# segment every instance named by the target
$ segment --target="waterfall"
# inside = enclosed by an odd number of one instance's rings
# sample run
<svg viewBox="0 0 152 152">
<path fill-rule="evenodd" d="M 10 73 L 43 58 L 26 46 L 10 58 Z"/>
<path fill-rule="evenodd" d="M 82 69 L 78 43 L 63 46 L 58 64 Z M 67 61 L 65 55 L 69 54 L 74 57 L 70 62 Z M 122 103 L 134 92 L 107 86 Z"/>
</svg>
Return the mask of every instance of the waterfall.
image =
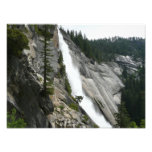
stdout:
<svg viewBox="0 0 152 152">
<path fill-rule="evenodd" d="M 83 99 L 80 105 L 94 122 L 100 127 L 103 127 L 110 128 L 111 126 L 105 119 L 101 112 L 97 111 L 96 110 L 90 98 L 86 96 L 82 89 L 82 83 L 79 71 L 77 67 L 73 64 L 71 54 L 70 56 L 70 51 L 71 51 L 68 46 L 64 40 L 62 35 L 59 29 L 58 28 L 59 42 L 59 47 L 62 53 L 63 57 L 63 63 L 64 63 L 66 67 L 66 71 L 69 82 L 71 86 L 72 91 L 72 95 L 75 97 L 76 96 L 83 96 Z"/>
</svg>

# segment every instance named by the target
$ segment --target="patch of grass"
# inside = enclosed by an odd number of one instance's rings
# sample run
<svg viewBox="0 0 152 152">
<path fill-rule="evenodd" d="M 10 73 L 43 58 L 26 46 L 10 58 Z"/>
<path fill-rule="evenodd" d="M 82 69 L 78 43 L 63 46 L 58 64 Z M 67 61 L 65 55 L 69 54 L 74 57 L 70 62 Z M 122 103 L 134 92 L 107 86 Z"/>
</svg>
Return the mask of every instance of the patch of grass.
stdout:
<svg viewBox="0 0 152 152">
<path fill-rule="evenodd" d="M 76 127 L 76 128 L 80 128 L 81 125 L 79 123 Z"/>
<path fill-rule="evenodd" d="M 39 35 L 40 33 L 39 32 L 38 25 L 33 25 L 36 33 Z"/>
<path fill-rule="evenodd" d="M 61 105 L 58 107 L 62 110 L 65 108 L 63 107 L 65 106 Z"/>
<path fill-rule="evenodd" d="M 70 84 L 67 77 L 66 79 L 65 77 L 65 88 L 69 95 L 71 95 L 72 92 Z"/>
<path fill-rule="evenodd" d="M 61 75 L 59 70 L 56 75 L 58 77 L 56 78 L 61 78 Z"/>
<path fill-rule="evenodd" d="M 76 102 L 77 102 L 75 98 L 71 95 L 71 98 Z"/>
<path fill-rule="evenodd" d="M 38 77 L 39 80 L 42 84 L 42 79 L 43 81 L 42 77 Z"/>
<path fill-rule="evenodd" d="M 87 115 L 85 115 L 82 117 L 86 120 L 84 121 L 88 121 L 88 119 L 89 119 Z"/>
<path fill-rule="evenodd" d="M 69 104 L 69 107 L 74 110 L 78 111 L 78 105 L 74 103 L 70 103 L 72 104 Z"/>
<path fill-rule="evenodd" d="M 54 87 L 50 87 L 52 88 L 47 88 L 47 94 L 52 95 L 54 94 Z"/>
<path fill-rule="evenodd" d="M 93 128 L 99 128 L 99 126 L 95 124 L 94 124 Z"/>
</svg>

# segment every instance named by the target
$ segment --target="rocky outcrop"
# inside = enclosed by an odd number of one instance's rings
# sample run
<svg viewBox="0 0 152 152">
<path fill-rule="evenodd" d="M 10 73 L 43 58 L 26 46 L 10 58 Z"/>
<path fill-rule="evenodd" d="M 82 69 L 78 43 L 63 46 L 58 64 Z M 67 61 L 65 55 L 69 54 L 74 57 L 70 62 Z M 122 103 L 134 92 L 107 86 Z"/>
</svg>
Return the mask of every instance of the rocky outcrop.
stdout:
<svg viewBox="0 0 152 152">
<path fill-rule="evenodd" d="M 138 67 L 142 66 L 142 61 L 138 60 L 140 61 L 135 61 L 134 62 L 133 57 L 129 56 L 117 55 L 115 59 L 115 63 L 116 61 L 122 68 L 126 68 L 127 72 L 130 74 L 131 74 L 136 72 Z"/>
<path fill-rule="evenodd" d="M 96 126 L 79 105 L 79 104 L 74 101 L 73 100 L 68 94 L 65 89 L 64 85 L 64 81 L 63 79 L 55 78 L 54 80 L 54 84 L 55 88 L 54 95 L 50 97 L 52 101 L 54 106 L 54 112 L 51 114 L 50 114 L 47 116 L 49 121 L 52 125 L 53 128 L 89 128 L 96 127 Z M 76 109 L 72 109 L 74 108 L 69 105 L 73 104 L 78 108 Z"/>
<path fill-rule="evenodd" d="M 56 26 L 54 31 L 53 38 L 54 47 L 57 49 L 58 49 L 59 45 L 58 33 L 57 26 Z"/>
<path fill-rule="evenodd" d="M 67 94 L 64 89 L 64 88 L 61 87 L 63 86 L 59 80 L 57 79 L 55 79 L 55 93 L 53 97 L 52 98 L 53 103 L 54 107 L 54 111 L 53 114 L 50 114 L 47 116 L 49 121 L 52 125 L 53 128 L 90 128 L 95 127 L 95 125 L 90 119 L 84 112 L 81 112 L 81 110 L 78 104 L 75 103 L 75 104 L 78 108 L 77 110 L 73 109 L 70 107 L 71 103 L 74 103 L 70 97 L 69 98 Z"/>
</svg>

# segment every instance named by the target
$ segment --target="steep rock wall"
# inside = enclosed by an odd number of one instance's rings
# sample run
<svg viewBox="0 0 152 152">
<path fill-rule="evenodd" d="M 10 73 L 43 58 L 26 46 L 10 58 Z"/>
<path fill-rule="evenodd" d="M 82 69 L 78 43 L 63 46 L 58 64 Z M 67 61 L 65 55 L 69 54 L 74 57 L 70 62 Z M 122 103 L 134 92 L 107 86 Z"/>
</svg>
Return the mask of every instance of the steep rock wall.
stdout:
<svg viewBox="0 0 152 152">
<path fill-rule="evenodd" d="M 49 59 L 50 64 L 54 71 L 50 73 L 50 77 L 54 79 L 53 86 L 54 84 L 54 94 L 49 96 L 45 99 L 41 94 L 41 91 L 43 87 L 43 75 L 42 71 L 43 65 L 42 55 L 43 47 L 43 37 L 39 36 L 36 32 L 34 26 L 26 25 L 27 31 L 24 33 L 27 37 L 29 41 L 29 49 L 24 49 L 23 52 L 22 57 L 20 58 L 13 56 L 9 59 L 7 65 L 8 69 L 7 86 L 7 106 L 9 113 L 14 106 L 17 111 L 18 116 L 23 118 L 27 124 L 27 127 L 34 128 L 46 128 L 50 127 L 57 128 L 71 128 L 75 127 L 79 128 L 90 128 L 95 126 L 95 125 L 82 109 L 77 105 L 77 110 L 70 108 L 70 104 L 75 102 L 68 93 L 65 89 L 65 83 L 62 77 L 60 78 L 58 77 L 58 73 L 60 69 L 60 65 L 58 63 L 59 56 L 58 43 L 58 36 L 57 27 L 56 25 L 54 31 L 51 31 L 52 37 L 49 42 L 49 47 L 48 47 L 51 51 L 50 61 Z"/>
<path fill-rule="evenodd" d="M 117 105 L 120 104 L 121 100 L 121 90 L 124 86 L 120 78 L 119 77 L 123 71 L 117 63 L 105 63 L 99 64 L 87 58 L 71 40 L 67 35 L 63 33 L 64 37 L 64 38 L 68 44 L 71 51 L 71 55 L 73 59 L 74 64 L 78 67 L 81 74 L 81 78 L 83 83 L 83 90 L 85 91 L 86 95 L 90 97 L 96 106 L 99 105 L 100 109 L 109 122 L 113 125 L 117 124 L 116 123 L 114 115 L 117 111 L 118 113 Z"/>
</svg>

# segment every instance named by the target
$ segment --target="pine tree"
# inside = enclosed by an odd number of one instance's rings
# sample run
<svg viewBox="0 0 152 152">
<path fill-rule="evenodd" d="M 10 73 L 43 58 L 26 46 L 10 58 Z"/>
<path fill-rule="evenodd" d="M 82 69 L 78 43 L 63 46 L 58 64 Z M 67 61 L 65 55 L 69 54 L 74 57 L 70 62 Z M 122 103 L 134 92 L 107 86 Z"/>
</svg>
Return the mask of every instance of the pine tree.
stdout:
<svg viewBox="0 0 152 152">
<path fill-rule="evenodd" d="M 117 123 L 116 127 L 118 127 L 118 126 L 122 128 L 126 128 L 129 127 L 130 123 L 130 119 L 128 113 L 126 109 L 125 104 L 126 103 L 122 102 L 121 103 L 118 107 L 118 113 L 115 114 L 115 116 Z"/>
<path fill-rule="evenodd" d="M 53 94 L 54 90 L 52 84 L 53 86 L 53 81 L 50 75 L 50 74 L 53 70 L 51 66 L 50 67 L 50 62 L 49 62 L 51 54 L 50 55 L 51 51 L 52 50 L 48 49 L 48 47 L 49 41 L 52 36 L 51 35 L 49 31 L 49 25 L 43 25 L 41 30 L 41 34 L 44 38 L 45 39 L 41 41 L 44 43 L 43 52 L 42 50 L 43 66 L 43 75 L 44 79 L 43 88 L 43 94 L 45 97 L 49 94 Z"/>
</svg>

